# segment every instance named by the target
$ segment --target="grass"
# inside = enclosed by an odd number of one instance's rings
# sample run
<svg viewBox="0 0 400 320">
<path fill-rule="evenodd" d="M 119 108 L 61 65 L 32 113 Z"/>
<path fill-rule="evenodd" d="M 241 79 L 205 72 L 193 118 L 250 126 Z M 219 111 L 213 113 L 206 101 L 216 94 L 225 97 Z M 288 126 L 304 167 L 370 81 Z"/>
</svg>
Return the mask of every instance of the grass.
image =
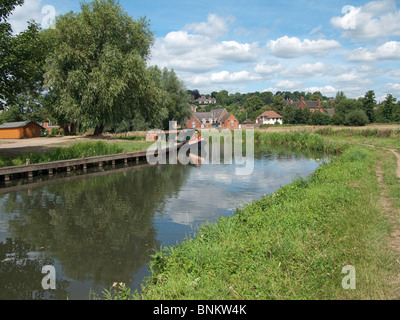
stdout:
<svg viewBox="0 0 400 320">
<path fill-rule="evenodd" d="M 87 157 L 122 153 L 124 149 L 128 152 L 147 149 L 152 144 L 147 142 L 120 142 L 115 141 L 111 143 L 100 141 L 95 142 L 79 142 L 66 147 L 58 147 L 51 151 L 42 153 L 31 153 L 9 158 L 0 158 L 0 167 L 22 165 L 26 164 L 26 159 L 30 159 L 30 164 L 64 160 L 80 158 L 82 157 L 82 152 Z"/>
<path fill-rule="evenodd" d="M 394 226 L 384 214 L 380 202 L 380 191 L 375 172 L 377 164 L 382 157 L 382 152 L 364 146 L 345 144 L 335 141 L 329 141 L 320 135 L 305 134 L 281 135 L 260 134 L 256 139 L 259 143 L 273 143 L 302 146 L 337 153 L 331 162 L 324 164 L 306 179 L 298 179 L 265 198 L 252 202 L 232 216 L 201 227 L 196 238 L 188 238 L 178 246 L 163 248 L 154 254 L 151 266 L 153 274 L 147 280 L 139 297 L 143 299 L 342 299 L 383 299 L 393 296 L 394 289 L 388 280 L 394 278 L 398 271 L 395 253 L 389 249 L 387 239 Z M 389 157 L 385 161 L 386 178 L 390 183 L 390 195 L 399 199 L 399 184 L 397 179 L 392 178 L 395 158 Z M 341 283 L 343 278 L 342 267 L 352 265 L 356 270 L 356 290 L 343 290 Z M 398 200 L 394 204 L 398 209 L 400 205 Z"/>
</svg>

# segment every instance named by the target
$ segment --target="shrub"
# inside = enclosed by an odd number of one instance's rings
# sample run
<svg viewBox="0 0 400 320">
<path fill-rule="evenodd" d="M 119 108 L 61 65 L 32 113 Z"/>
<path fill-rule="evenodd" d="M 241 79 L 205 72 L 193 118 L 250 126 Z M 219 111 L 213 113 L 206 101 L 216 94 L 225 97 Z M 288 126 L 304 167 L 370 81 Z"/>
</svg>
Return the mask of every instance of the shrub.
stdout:
<svg viewBox="0 0 400 320">
<path fill-rule="evenodd" d="M 364 126 L 369 123 L 369 120 L 364 110 L 355 110 L 348 113 L 345 118 L 345 125 L 352 126 Z"/>
</svg>

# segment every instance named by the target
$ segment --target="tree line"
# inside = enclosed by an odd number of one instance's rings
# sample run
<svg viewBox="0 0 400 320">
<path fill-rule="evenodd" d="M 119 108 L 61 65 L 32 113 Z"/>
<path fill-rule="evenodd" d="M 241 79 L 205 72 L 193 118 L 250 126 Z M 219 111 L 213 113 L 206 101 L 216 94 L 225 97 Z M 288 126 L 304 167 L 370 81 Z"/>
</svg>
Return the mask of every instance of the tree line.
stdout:
<svg viewBox="0 0 400 320">
<path fill-rule="evenodd" d="M 238 119 L 240 123 L 248 119 L 255 121 L 257 117 L 265 111 L 272 110 L 283 116 L 283 124 L 338 125 L 361 126 L 370 123 L 379 123 L 400 122 L 400 101 L 396 101 L 392 94 L 388 94 L 383 102 L 379 103 L 376 101 L 375 92 L 372 90 L 367 91 L 364 96 L 357 99 L 346 97 L 343 91 L 339 91 L 335 97 L 328 97 L 317 91 L 313 93 L 296 91 L 291 93 L 287 91 L 283 92 L 279 91 L 274 94 L 271 92 L 256 92 L 243 94 L 241 93 L 230 94 L 225 90 L 218 92 L 213 92 L 205 97 L 213 97 L 217 100 L 216 104 L 211 104 L 198 108 L 198 112 L 206 112 L 211 110 L 220 106 L 224 107 Z M 309 108 L 299 109 L 292 107 L 289 101 L 300 101 L 302 97 L 306 101 L 320 101 L 321 105 L 324 109 L 324 112 L 312 112 Z M 188 92 L 192 97 L 192 103 L 201 95 L 197 89 Z"/>
<path fill-rule="evenodd" d="M 0 96 L 1 122 L 28 120 L 40 122 L 50 120 L 63 127 L 66 133 L 74 133 L 92 128 L 96 136 L 105 130 L 110 131 L 145 130 L 155 127 L 166 128 L 170 119 L 182 123 L 190 114 L 189 98 L 185 87 L 174 71 L 147 65 L 154 40 L 154 35 L 146 18 L 133 19 L 121 7 L 117 0 L 95 0 L 88 3 L 83 2 L 79 13 L 71 12 L 57 17 L 54 27 L 43 31 L 35 21 L 30 21 L 27 30 L 15 36 L 7 19 L 16 6 L 23 4 L 23 0 L 4 0 L 0 6 Z"/>
</svg>

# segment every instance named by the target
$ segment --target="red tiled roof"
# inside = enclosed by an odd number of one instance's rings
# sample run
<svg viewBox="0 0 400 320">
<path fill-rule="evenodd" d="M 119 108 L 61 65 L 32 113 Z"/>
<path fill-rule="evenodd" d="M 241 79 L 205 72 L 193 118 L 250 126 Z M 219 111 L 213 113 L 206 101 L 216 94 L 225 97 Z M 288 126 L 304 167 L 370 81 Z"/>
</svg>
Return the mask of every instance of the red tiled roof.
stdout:
<svg viewBox="0 0 400 320">
<path fill-rule="evenodd" d="M 274 111 L 265 111 L 265 112 L 261 114 L 261 115 L 257 117 L 257 119 L 262 117 L 273 118 L 281 118 L 283 117 L 279 115 L 279 114 Z"/>
</svg>

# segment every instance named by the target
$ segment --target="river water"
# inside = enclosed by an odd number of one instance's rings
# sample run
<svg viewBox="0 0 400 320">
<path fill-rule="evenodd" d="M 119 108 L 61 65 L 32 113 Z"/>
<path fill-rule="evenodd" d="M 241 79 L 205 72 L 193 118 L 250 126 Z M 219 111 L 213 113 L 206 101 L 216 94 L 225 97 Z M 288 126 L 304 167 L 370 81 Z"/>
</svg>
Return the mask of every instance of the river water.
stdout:
<svg viewBox="0 0 400 320">
<path fill-rule="evenodd" d="M 235 176 L 236 164 L 175 165 L 169 164 L 152 166 L 145 164 L 125 168 L 120 166 L 115 169 L 68 177 L 56 176 L 51 180 L 36 183 L 31 187 L 24 185 L 15 191 L 0 195 L 0 299 L 88 299 L 93 292 L 99 294 L 105 288 L 110 288 L 113 282 L 124 282 L 133 289 L 140 289 L 140 284 L 149 273 L 148 262 L 155 249 L 176 244 L 195 233 L 197 227 L 204 223 L 218 221 L 219 217 L 231 215 L 239 207 L 263 196 L 290 182 L 297 176 L 305 177 L 315 171 L 322 161 L 319 156 L 282 149 L 258 146 L 255 150 L 254 172 L 247 176 Z M 44 266 L 54 266 L 56 289 L 44 289 L 42 282 L 47 273 L 41 271 Z"/>
</svg>

